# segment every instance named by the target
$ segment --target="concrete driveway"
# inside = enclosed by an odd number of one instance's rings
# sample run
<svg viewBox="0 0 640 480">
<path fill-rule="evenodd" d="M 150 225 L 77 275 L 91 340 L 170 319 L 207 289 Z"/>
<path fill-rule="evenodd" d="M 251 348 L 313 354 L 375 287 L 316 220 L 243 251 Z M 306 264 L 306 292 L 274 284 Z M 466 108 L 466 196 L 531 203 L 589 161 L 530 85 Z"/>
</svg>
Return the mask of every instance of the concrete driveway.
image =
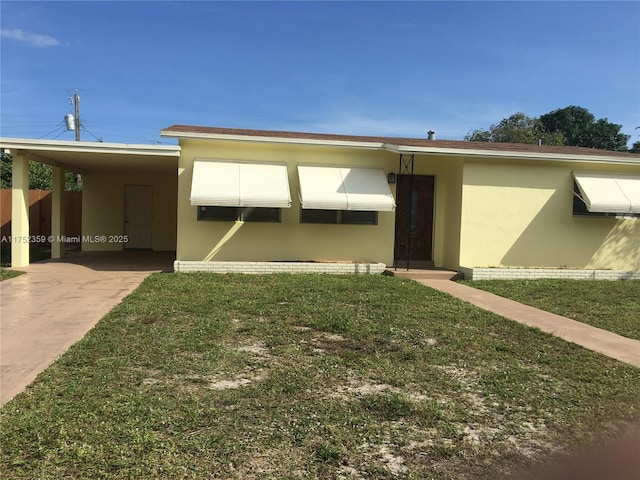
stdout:
<svg viewBox="0 0 640 480">
<path fill-rule="evenodd" d="M 172 264 L 176 254 L 172 252 L 144 252 L 128 251 L 108 253 L 77 253 L 67 254 L 64 259 L 35 263 L 18 270 L 28 273 L 0 282 L 0 406 L 4 404 L 23 390 L 47 367 L 89 331 L 97 322 L 127 295 L 137 288 L 150 273 L 162 271 L 172 271 Z"/>
</svg>

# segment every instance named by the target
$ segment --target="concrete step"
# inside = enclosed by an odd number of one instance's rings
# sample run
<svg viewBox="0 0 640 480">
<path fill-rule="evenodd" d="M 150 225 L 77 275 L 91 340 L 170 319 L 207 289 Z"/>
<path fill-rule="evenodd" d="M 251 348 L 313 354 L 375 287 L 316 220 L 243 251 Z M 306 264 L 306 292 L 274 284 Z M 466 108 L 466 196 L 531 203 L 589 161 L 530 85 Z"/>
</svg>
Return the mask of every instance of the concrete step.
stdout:
<svg viewBox="0 0 640 480">
<path fill-rule="evenodd" d="M 459 272 L 440 269 L 409 269 L 409 270 L 398 268 L 397 269 L 389 268 L 385 272 L 385 274 L 401 278 L 407 278 L 415 280 L 431 279 L 438 280 L 455 280 L 463 278 L 463 275 Z"/>
<path fill-rule="evenodd" d="M 434 262 L 429 260 L 430 261 L 424 260 L 410 260 L 408 266 L 409 269 L 421 270 L 434 269 L 435 267 Z M 396 260 L 393 265 L 393 266 L 399 270 L 402 269 L 407 269 L 407 260 L 397 259 Z"/>
</svg>

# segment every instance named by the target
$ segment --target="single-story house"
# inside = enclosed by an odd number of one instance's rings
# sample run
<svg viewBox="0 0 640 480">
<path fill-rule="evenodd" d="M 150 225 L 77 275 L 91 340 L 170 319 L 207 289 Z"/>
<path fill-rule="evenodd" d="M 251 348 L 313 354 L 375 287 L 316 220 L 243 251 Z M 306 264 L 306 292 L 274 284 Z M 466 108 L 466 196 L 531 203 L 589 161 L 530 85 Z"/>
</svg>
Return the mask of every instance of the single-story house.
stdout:
<svg viewBox="0 0 640 480">
<path fill-rule="evenodd" d="M 443 268 L 461 271 L 469 278 L 540 276 L 567 276 L 577 278 L 640 278 L 640 155 L 575 147 L 513 144 L 235 129 L 174 125 L 161 131 L 163 137 L 177 139 L 180 146 L 130 145 L 14 139 L 2 139 L 2 147 L 14 153 L 14 238 L 24 234 L 24 211 L 15 200 L 24 194 L 26 160 L 33 159 L 54 165 L 58 183 L 64 169 L 83 173 L 82 250 L 109 251 L 134 248 L 176 251 L 176 271 L 206 270 L 213 271 L 380 271 L 386 268 Z M 13 258 L 16 266 L 25 261 L 24 246 Z M 61 255 L 61 247 L 55 247 L 53 255 Z"/>
</svg>

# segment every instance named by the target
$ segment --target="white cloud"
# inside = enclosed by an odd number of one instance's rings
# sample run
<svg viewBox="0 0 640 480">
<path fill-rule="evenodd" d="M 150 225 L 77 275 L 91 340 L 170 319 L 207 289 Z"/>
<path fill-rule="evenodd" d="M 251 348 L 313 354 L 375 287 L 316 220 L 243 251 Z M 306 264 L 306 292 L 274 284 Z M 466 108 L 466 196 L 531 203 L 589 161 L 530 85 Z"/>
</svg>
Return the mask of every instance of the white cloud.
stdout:
<svg viewBox="0 0 640 480">
<path fill-rule="evenodd" d="M 35 47 L 45 47 L 60 46 L 63 44 L 57 39 L 47 35 L 43 35 L 27 32 L 20 29 L 0 29 L 0 35 L 3 37 L 9 38 L 23 42 Z"/>
</svg>

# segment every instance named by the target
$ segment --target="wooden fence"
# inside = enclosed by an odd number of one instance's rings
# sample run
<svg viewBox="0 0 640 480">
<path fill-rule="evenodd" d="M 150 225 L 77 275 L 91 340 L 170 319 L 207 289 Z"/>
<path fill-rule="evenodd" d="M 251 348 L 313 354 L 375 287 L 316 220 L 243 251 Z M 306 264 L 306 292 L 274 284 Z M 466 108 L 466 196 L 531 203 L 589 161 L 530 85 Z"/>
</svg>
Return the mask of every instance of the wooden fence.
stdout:
<svg viewBox="0 0 640 480">
<path fill-rule="evenodd" d="M 52 192 L 43 190 L 29 190 L 29 208 L 30 236 L 43 236 L 48 237 L 51 233 Z M 65 192 L 64 197 L 65 219 L 65 225 L 64 236 L 77 236 L 81 234 L 82 198 L 82 192 Z M 0 192 L 0 235 L 4 237 L 11 237 L 12 190 L 3 188 Z"/>
</svg>

